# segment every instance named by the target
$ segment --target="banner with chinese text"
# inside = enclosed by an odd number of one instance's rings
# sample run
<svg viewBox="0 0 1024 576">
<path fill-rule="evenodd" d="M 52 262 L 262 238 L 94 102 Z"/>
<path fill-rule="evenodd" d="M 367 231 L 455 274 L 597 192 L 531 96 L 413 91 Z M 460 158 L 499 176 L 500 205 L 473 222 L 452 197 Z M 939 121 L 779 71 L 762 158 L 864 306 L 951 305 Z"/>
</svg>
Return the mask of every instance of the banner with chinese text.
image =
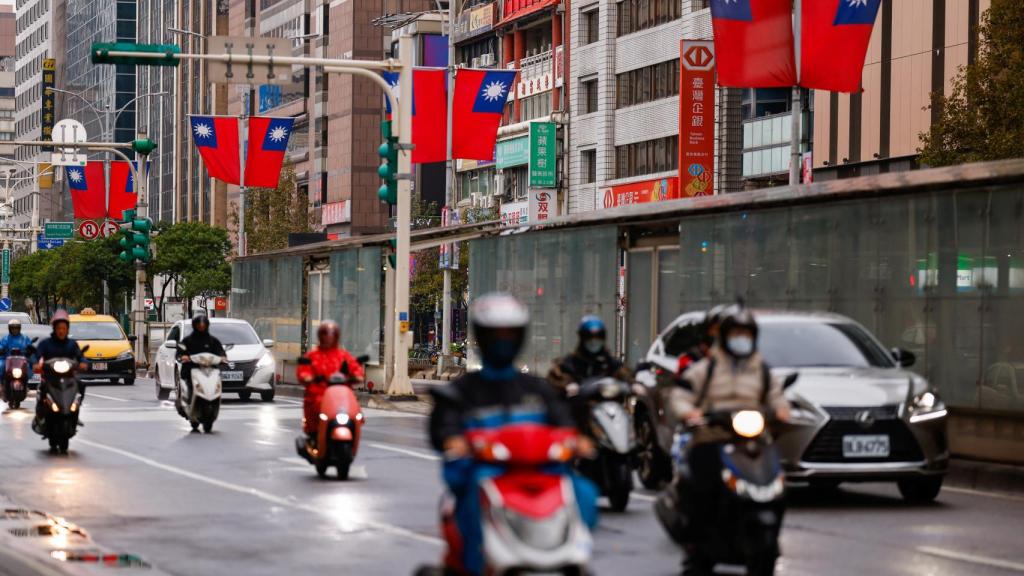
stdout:
<svg viewBox="0 0 1024 576">
<path fill-rule="evenodd" d="M 714 95 L 715 62 L 712 41 L 681 40 L 681 73 L 679 123 L 679 180 L 682 197 L 713 195 L 714 191 L 713 179 L 714 159 Z"/>
</svg>

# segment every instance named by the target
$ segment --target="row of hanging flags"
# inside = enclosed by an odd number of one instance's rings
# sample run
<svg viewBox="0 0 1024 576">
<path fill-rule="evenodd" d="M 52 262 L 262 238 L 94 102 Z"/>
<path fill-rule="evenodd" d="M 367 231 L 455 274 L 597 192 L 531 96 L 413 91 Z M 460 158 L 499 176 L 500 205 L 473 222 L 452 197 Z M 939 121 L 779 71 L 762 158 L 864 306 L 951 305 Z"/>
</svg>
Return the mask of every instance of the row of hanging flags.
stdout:
<svg viewBox="0 0 1024 576">
<path fill-rule="evenodd" d="M 719 85 L 730 87 L 789 87 L 798 85 L 806 88 L 843 92 L 859 92 L 861 87 L 862 67 L 881 0 L 712 0 L 711 5 Z M 796 47 L 793 23 L 793 2 L 799 2 L 799 68 L 794 51 Z"/>
<path fill-rule="evenodd" d="M 123 210 L 135 208 L 137 198 L 131 170 L 126 161 L 115 161 L 110 163 L 110 180 L 109 203 L 105 202 L 107 198 L 104 188 L 105 183 L 103 162 L 89 162 L 83 167 L 66 167 L 65 171 L 71 193 L 75 219 L 97 219 L 112 218 L 118 220 L 123 219 Z"/>
</svg>

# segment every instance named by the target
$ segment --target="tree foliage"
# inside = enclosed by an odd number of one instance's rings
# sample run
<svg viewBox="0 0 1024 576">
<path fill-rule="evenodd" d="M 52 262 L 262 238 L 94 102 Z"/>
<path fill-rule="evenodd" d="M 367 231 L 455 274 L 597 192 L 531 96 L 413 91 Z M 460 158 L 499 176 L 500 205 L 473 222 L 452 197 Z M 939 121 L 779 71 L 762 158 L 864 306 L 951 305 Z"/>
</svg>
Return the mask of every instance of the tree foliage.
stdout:
<svg viewBox="0 0 1024 576">
<path fill-rule="evenodd" d="M 297 192 L 295 168 L 289 163 L 285 163 L 279 183 L 276 188 L 248 188 L 245 216 L 245 228 L 249 253 L 257 253 L 288 247 L 288 233 L 312 232 L 312 214 L 309 208 L 308 198 Z M 232 210 L 232 224 L 237 232 L 239 222 L 238 211 Z"/>
<path fill-rule="evenodd" d="M 1024 4 L 1017 0 L 993 0 L 979 27 L 981 43 L 977 60 L 960 70 L 948 98 L 941 93 L 933 94 L 932 105 L 940 110 L 938 121 L 932 125 L 929 132 L 922 134 L 921 162 L 931 166 L 941 166 L 969 162 L 1024 157 Z"/>
<path fill-rule="evenodd" d="M 168 285 L 177 287 L 177 295 L 187 300 L 200 296 L 209 297 L 225 294 L 231 287 L 231 268 L 227 260 L 231 253 L 232 247 L 227 230 L 200 222 L 181 222 L 161 225 L 154 240 L 155 256 L 149 268 L 150 273 L 162 275 L 172 282 L 165 283 L 159 299 L 163 302 Z"/>
</svg>

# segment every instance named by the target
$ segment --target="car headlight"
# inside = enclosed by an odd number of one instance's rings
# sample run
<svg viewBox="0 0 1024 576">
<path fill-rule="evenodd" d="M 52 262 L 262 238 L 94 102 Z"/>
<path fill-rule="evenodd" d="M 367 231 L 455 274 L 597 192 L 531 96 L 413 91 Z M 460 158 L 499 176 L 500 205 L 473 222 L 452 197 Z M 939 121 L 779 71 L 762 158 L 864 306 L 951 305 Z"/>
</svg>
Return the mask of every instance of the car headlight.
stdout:
<svg viewBox="0 0 1024 576">
<path fill-rule="evenodd" d="M 129 350 L 126 350 L 116 356 L 116 360 L 129 360 L 133 358 L 133 352 Z"/>
<path fill-rule="evenodd" d="M 765 424 L 764 416 L 758 411 L 752 410 L 742 410 L 733 415 L 732 422 L 734 431 L 739 435 L 748 438 L 754 438 L 761 435 L 764 432 Z"/>
<path fill-rule="evenodd" d="M 275 362 L 272 354 L 268 353 L 264 353 L 257 362 L 256 367 L 258 369 L 274 366 Z"/>
<path fill-rule="evenodd" d="M 55 361 L 52 367 L 54 371 L 59 374 L 65 374 L 70 371 L 71 367 L 71 363 L 63 359 Z"/>
<path fill-rule="evenodd" d="M 910 423 L 915 423 L 942 418 L 948 414 L 945 405 L 937 395 L 930 391 L 925 391 L 915 397 L 910 404 L 909 408 L 910 414 Z"/>
<path fill-rule="evenodd" d="M 17 379 L 22 377 L 23 376 L 23 372 L 22 368 L 18 367 L 12 369 L 12 376 Z"/>
<path fill-rule="evenodd" d="M 350 418 L 347 413 L 340 413 L 335 417 L 336 421 L 338 425 L 344 426 L 348 424 L 350 420 Z"/>
</svg>

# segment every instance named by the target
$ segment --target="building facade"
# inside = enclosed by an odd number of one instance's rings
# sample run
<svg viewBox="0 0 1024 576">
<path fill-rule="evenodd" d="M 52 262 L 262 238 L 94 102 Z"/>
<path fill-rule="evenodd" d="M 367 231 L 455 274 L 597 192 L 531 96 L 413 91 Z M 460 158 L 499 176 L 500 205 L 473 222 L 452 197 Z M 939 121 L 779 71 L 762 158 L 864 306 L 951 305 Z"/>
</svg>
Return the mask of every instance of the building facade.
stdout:
<svg viewBox="0 0 1024 576">
<path fill-rule="evenodd" d="M 14 115 L 16 108 L 15 100 L 16 48 L 16 15 L 12 6 L 8 5 L 0 5 L 0 158 L 13 158 L 15 148 L 6 142 L 14 140 L 16 135 L 14 119 Z"/>
</svg>

